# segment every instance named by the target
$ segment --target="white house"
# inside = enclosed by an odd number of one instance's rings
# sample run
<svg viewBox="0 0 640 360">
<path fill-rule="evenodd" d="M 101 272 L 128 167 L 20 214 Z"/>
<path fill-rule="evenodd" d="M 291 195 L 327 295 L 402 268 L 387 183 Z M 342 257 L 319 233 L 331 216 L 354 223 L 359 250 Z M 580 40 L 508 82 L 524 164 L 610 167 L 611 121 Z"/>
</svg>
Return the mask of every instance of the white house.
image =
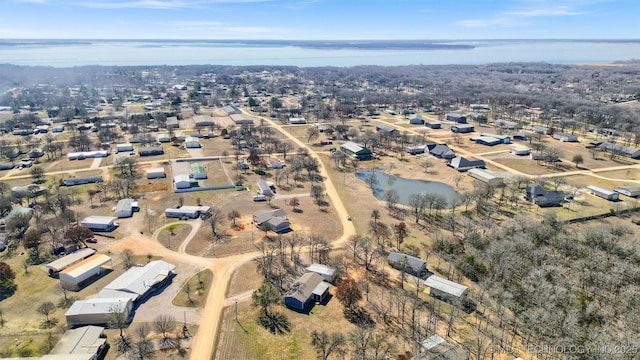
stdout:
<svg viewBox="0 0 640 360">
<path fill-rule="evenodd" d="M 613 190 L 621 194 L 631 197 L 636 197 L 640 196 L 640 185 L 626 185 L 622 186 L 618 186 Z"/>
<path fill-rule="evenodd" d="M 194 219 L 206 214 L 210 211 L 210 206 L 182 206 L 178 208 L 169 208 L 165 209 L 165 213 L 166 217 L 171 218 L 181 218 L 185 217 Z"/>
<path fill-rule="evenodd" d="M 588 185 L 587 188 L 591 194 L 605 199 L 611 201 L 618 201 L 619 199 L 619 193 L 602 187 L 593 185 Z"/>
<path fill-rule="evenodd" d="M 575 135 L 567 133 L 557 132 L 553 134 L 553 138 L 562 142 L 578 142 L 578 137 Z"/>
<path fill-rule="evenodd" d="M 115 211 L 115 216 L 118 218 L 122 218 L 131 217 L 134 211 L 137 211 L 139 208 L 138 204 L 135 200 L 131 199 L 121 199 L 117 204 Z"/>
<path fill-rule="evenodd" d="M 289 123 L 292 124 L 307 124 L 307 122 L 305 118 L 303 117 L 290 117 L 289 119 Z"/>
<path fill-rule="evenodd" d="M 116 147 L 116 153 L 123 152 L 133 151 L 133 145 L 130 143 L 124 143 L 120 144 L 117 144 Z"/>
</svg>

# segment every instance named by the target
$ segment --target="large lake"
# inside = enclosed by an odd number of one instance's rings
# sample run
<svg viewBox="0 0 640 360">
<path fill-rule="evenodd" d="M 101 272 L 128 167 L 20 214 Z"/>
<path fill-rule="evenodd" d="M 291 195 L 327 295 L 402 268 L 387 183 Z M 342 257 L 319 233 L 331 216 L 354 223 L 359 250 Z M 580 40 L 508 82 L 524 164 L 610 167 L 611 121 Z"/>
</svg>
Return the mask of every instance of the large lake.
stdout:
<svg viewBox="0 0 640 360">
<path fill-rule="evenodd" d="M 437 46 L 418 46 L 416 41 L 410 42 L 395 41 L 371 42 L 372 46 L 362 46 L 363 42 L 239 41 L 168 40 L 0 40 L 0 63 L 65 67 L 88 65 L 188 65 L 204 64 L 227 65 L 289 65 L 305 67 L 330 66 L 382 65 L 386 66 L 403 65 L 480 64 L 506 62 L 543 62 L 564 64 L 573 63 L 598 63 L 640 59 L 640 40 L 468 40 L 431 42 Z"/>
<path fill-rule="evenodd" d="M 377 168 L 375 169 L 367 169 L 361 170 L 356 173 L 356 177 L 368 183 L 370 171 L 375 171 L 377 182 L 374 186 L 374 194 L 377 199 L 385 201 L 384 195 L 388 190 L 393 189 L 397 191 L 399 195 L 399 203 L 409 205 L 409 197 L 414 194 L 428 193 L 435 194 L 439 194 L 445 197 L 449 203 L 456 192 L 454 188 L 443 183 L 432 181 L 407 179 L 389 175 L 383 172 L 382 169 Z"/>
</svg>

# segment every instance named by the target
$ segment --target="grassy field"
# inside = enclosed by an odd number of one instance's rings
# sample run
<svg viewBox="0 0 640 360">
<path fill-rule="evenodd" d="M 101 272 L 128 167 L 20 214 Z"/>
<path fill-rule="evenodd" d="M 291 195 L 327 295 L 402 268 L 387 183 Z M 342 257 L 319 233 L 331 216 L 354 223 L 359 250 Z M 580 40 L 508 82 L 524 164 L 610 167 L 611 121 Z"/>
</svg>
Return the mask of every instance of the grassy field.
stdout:
<svg viewBox="0 0 640 360">
<path fill-rule="evenodd" d="M 227 290 L 226 297 L 232 297 L 257 288 L 262 284 L 262 280 L 258 273 L 256 263 L 252 261 L 250 261 L 239 267 L 234 273 Z"/>
<path fill-rule="evenodd" d="M 162 230 L 158 235 L 157 239 L 161 244 L 169 249 L 177 249 L 178 247 L 192 230 L 192 226 L 188 224 L 174 224 Z"/>
<path fill-rule="evenodd" d="M 193 276 L 182 286 L 182 290 L 175 297 L 172 302 L 173 305 L 184 307 L 198 307 L 202 308 L 205 304 L 212 280 L 214 275 L 210 270 L 206 269 Z M 191 294 L 188 297 L 186 291 L 187 283 Z M 188 301 L 190 297 L 191 302 Z"/>
</svg>

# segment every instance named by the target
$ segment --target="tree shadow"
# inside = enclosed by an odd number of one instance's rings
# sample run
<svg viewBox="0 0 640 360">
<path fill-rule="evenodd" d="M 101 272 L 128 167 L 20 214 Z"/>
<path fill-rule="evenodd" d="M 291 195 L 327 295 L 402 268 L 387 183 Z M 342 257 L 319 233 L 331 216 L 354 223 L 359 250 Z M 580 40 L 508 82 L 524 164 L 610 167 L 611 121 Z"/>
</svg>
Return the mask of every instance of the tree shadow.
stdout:
<svg viewBox="0 0 640 360">
<path fill-rule="evenodd" d="M 258 317 L 258 323 L 262 326 L 268 330 L 273 334 L 280 335 L 290 332 L 290 323 L 288 319 L 284 314 L 277 312 L 273 313 L 267 312 L 261 312 Z"/>
<path fill-rule="evenodd" d="M 370 313 L 365 309 L 361 307 L 356 307 L 352 308 L 345 308 L 343 311 L 345 318 L 350 322 L 362 328 L 373 328 L 376 324 L 372 317 Z"/>
</svg>

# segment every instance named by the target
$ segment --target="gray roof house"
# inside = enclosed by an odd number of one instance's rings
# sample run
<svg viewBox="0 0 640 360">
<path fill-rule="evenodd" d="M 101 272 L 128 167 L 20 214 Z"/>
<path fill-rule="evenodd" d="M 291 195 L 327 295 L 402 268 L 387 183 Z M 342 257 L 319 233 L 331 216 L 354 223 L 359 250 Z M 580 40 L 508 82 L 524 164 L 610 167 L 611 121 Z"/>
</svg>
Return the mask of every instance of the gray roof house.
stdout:
<svg viewBox="0 0 640 360">
<path fill-rule="evenodd" d="M 429 150 L 430 154 L 440 158 L 449 159 L 455 158 L 456 156 L 453 150 L 452 150 L 445 144 L 438 144 Z"/>
<path fill-rule="evenodd" d="M 390 252 L 387 259 L 389 264 L 394 268 L 398 270 L 404 270 L 408 273 L 412 275 L 417 276 L 422 278 L 428 274 L 428 271 L 426 267 L 427 264 L 425 260 L 406 254 L 399 252 Z"/>
<path fill-rule="evenodd" d="M 609 142 L 603 142 L 597 147 L 606 152 L 612 152 L 631 158 L 635 159 L 640 158 L 640 150 L 636 148 L 613 143 Z"/>
<path fill-rule="evenodd" d="M 276 209 L 272 210 L 259 210 L 253 213 L 253 222 L 259 227 L 266 225 L 268 229 L 274 232 L 278 233 L 286 231 L 290 229 L 290 225 L 289 221 L 286 216 L 286 212 L 281 209 Z"/>
<path fill-rule="evenodd" d="M 424 123 L 424 121 L 421 115 L 419 114 L 411 114 L 409 118 L 409 122 L 410 124 L 414 124 L 423 125 Z"/>
<path fill-rule="evenodd" d="M 121 298 L 130 299 L 135 302 L 145 298 L 148 294 L 159 287 L 171 278 L 175 265 L 169 263 L 162 260 L 150 261 L 146 266 L 135 266 L 131 268 L 103 288 L 98 294 L 98 298 L 105 299 L 115 298 L 116 299 Z"/>
<path fill-rule="evenodd" d="M 536 185 L 525 186 L 525 198 L 529 201 L 541 207 L 548 207 L 559 206 L 564 199 L 565 195 L 562 191 L 550 191 L 543 188 L 542 186 L 535 184 Z"/>
<path fill-rule="evenodd" d="M 320 302 L 324 301 L 328 294 L 329 285 L 323 281 L 323 277 L 313 272 L 307 272 L 298 278 L 294 283 L 291 289 L 284 295 L 284 303 L 286 306 L 295 310 L 302 311 L 306 310 L 312 306 L 316 302 Z"/>
<path fill-rule="evenodd" d="M 459 172 L 463 172 L 472 169 L 480 168 L 484 168 L 487 166 L 483 160 L 470 160 L 462 156 L 458 156 L 448 161 L 447 166 L 451 167 L 459 171 Z"/>
</svg>

